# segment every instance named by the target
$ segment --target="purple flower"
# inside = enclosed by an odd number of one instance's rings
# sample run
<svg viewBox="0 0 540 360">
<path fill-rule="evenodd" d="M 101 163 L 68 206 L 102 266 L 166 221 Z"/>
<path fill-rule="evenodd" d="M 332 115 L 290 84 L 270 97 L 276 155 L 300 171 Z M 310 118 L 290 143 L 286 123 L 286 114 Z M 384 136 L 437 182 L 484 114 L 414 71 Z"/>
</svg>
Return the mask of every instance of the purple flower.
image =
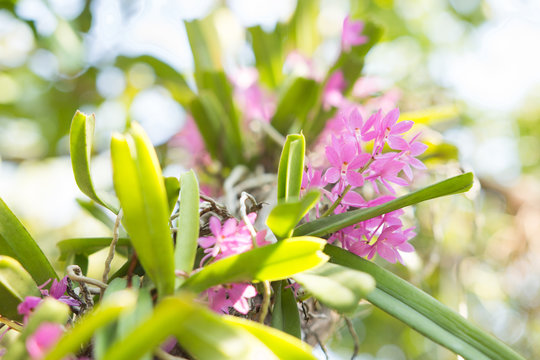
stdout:
<svg viewBox="0 0 540 360">
<path fill-rule="evenodd" d="M 367 36 L 360 34 L 363 30 L 364 26 L 363 22 L 359 20 L 358 21 L 350 20 L 348 15 L 344 20 L 343 24 L 343 28 L 341 40 L 341 43 L 343 51 L 348 52 L 350 51 L 352 46 L 360 45 L 366 43 L 368 40 Z"/>
<path fill-rule="evenodd" d="M 392 110 L 379 122 L 378 127 L 378 131 L 377 136 L 375 140 L 375 147 L 377 152 L 381 152 L 386 142 L 390 148 L 394 149 L 402 143 L 400 140 L 403 140 L 401 134 L 409 130 L 413 125 L 413 121 L 402 121 L 398 123 L 397 121 L 399 117 L 399 109 L 397 108 Z"/>
<path fill-rule="evenodd" d="M 422 170 L 427 167 L 419 160 L 415 157 L 425 152 L 428 146 L 416 140 L 420 134 L 417 134 L 408 142 L 402 139 L 396 142 L 394 149 L 401 150 L 399 155 L 398 160 L 403 163 L 403 170 L 408 179 L 412 181 L 413 175 L 411 166 L 417 169 Z"/>
<path fill-rule="evenodd" d="M 67 289 L 67 275 L 62 280 L 58 281 L 54 279 L 51 286 L 49 290 L 43 288 L 52 281 L 50 279 L 38 287 L 43 297 L 44 296 L 49 296 L 54 298 L 68 305 L 72 306 L 76 306 L 80 305 L 78 301 L 69 296 L 64 295 Z M 42 300 L 42 298 L 33 296 L 27 296 L 17 307 L 19 314 L 24 315 L 24 322 L 26 323 L 28 318 L 33 311 L 39 304 Z"/>
<path fill-rule="evenodd" d="M 342 102 L 344 98 L 342 92 L 346 88 L 346 84 L 343 73 L 342 71 L 335 71 L 329 78 L 324 89 L 323 96 L 323 105 L 324 109 L 328 110 L 331 106 L 339 107 Z"/>
<path fill-rule="evenodd" d="M 379 190 L 375 180 L 379 181 L 394 195 L 395 191 L 389 182 L 402 186 L 408 186 L 408 182 L 398 176 L 399 172 L 403 169 L 404 165 L 402 162 L 395 159 L 396 155 L 394 153 L 390 153 L 379 156 L 369 167 L 369 175 L 365 178 L 371 182 L 376 192 L 379 193 Z"/>
<path fill-rule="evenodd" d="M 201 267 L 207 259 L 212 258 L 217 260 L 228 256 L 241 253 L 249 250 L 253 248 L 253 241 L 250 233 L 243 221 L 239 223 L 233 218 L 229 219 L 222 225 L 218 217 L 212 216 L 209 221 L 209 225 L 213 236 L 201 237 L 198 240 L 199 245 L 203 248 L 206 254 L 201 261 Z M 266 229 L 257 233 L 256 242 L 260 247 L 268 243 L 265 241 Z M 250 213 L 247 217 L 252 224 L 256 218 L 256 213 Z"/>
<path fill-rule="evenodd" d="M 399 225 L 391 226 L 385 227 L 376 239 L 372 239 L 372 241 L 360 241 L 353 245 L 349 250 L 354 253 L 360 256 L 367 256 L 368 259 L 372 259 L 376 253 L 389 262 L 394 263 L 397 261 L 404 263 L 399 251 L 410 252 L 414 251 L 414 247 L 407 241 L 415 235 L 412 228 L 403 231 Z"/>
<path fill-rule="evenodd" d="M 236 283 L 232 284 L 215 286 L 205 291 L 207 294 L 210 308 L 215 311 L 228 314 L 231 307 L 242 314 L 247 314 L 250 310 L 248 299 L 257 295 L 257 291 L 251 284 L 243 283 Z"/>
<path fill-rule="evenodd" d="M 258 84 L 258 79 L 259 75 L 257 69 L 253 68 L 245 68 L 237 71 L 231 79 L 235 89 L 235 96 L 241 107 L 244 115 L 247 120 L 257 119 L 269 122 L 275 110 L 276 105 L 274 100 L 264 93 L 262 88 Z"/>
<path fill-rule="evenodd" d="M 356 171 L 364 166 L 369 160 L 371 156 L 370 154 L 362 153 L 357 153 L 356 145 L 352 142 L 342 138 L 339 140 L 334 137 L 331 146 L 326 146 L 326 156 L 331 165 L 324 175 L 324 180 L 330 183 L 334 183 L 338 182 L 338 191 L 342 191 L 348 184 L 354 187 L 362 186 L 364 182 L 364 178 L 362 174 Z"/>
<path fill-rule="evenodd" d="M 53 323 L 42 323 L 33 334 L 28 337 L 26 341 L 26 348 L 28 352 L 32 359 L 42 359 L 49 349 L 51 349 L 57 342 L 63 333 L 61 325 Z"/>
</svg>

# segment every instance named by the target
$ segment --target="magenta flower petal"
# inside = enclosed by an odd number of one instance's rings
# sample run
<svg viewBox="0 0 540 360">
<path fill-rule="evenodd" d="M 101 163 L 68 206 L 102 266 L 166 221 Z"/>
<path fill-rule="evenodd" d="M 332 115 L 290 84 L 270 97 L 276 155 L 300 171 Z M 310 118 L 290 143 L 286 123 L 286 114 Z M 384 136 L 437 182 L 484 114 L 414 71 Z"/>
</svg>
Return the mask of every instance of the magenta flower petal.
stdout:
<svg viewBox="0 0 540 360">
<path fill-rule="evenodd" d="M 334 167 L 332 167 L 327 170 L 324 176 L 324 180 L 329 183 L 334 183 L 338 181 L 340 177 L 340 173 L 338 169 Z"/>
<path fill-rule="evenodd" d="M 227 237 L 231 236 L 235 234 L 237 229 L 237 220 L 233 218 L 229 218 L 231 219 L 227 219 L 223 225 L 221 235 Z"/>
<path fill-rule="evenodd" d="M 29 315 L 40 302 L 41 302 L 42 298 L 33 296 L 29 296 L 25 297 L 24 301 L 19 304 L 17 308 L 18 313 L 22 315 Z"/>
<path fill-rule="evenodd" d="M 59 324 L 51 323 L 42 323 L 34 333 L 27 338 L 26 343 L 26 348 L 30 356 L 34 359 L 41 359 L 46 353 L 50 349 L 56 344 L 63 332 L 62 328 Z"/>
<path fill-rule="evenodd" d="M 397 150 L 406 150 L 409 148 L 409 144 L 403 138 L 395 136 L 389 136 L 388 140 L 388 144 L 392 149 Z"/>
<path fill-rule="evenodd" d="M 216 238 L 214 237 L 200 237 L 198 240 L 199 245 L 204 248 L 207 248 L 213 246 L 216 242 Z"/>
<path fill-rule="evenodd" d="M 390 134 L 400 134 L 405 132 L 411 129 L 414 123 L 412 122 L 414 121 L 401 121 L 393 126 L 390 132 Z"/>
<path fill-rule="evenodd" d="M 212 233 L 215 237 L 219 237 L 221 234 L 221 223 L 218 217 L 212 216 L 209 221 L 209 227 Z"/>
<path fill-rule="evenodd" d="M 425 150 L 429 147 L 425 144 L 420 142 L 413 142 L 410 147 L 410 151 L 411 155 L 416 156 L 417 156 L 425 152 Z"/>
<path fill-rule="evenodd" d="M 327 146 L 325 150 L 326 156 L 331 165 L 335 167 L 340 167 L 341 165 L 341 161 L 339 156 L 335 149 L 333 147 Z"/>
<path fill-rule="evenodd" d="M 419 160 L 415 158 L 410 157 L 408 160 L 409 164 L 415 168 L 420 170 L 427 169 L 427 168 L 424 163 Z"/>
<path fill-rule="evenodd" d="M 347 182 L 351 185 L 357 187 L 359 187 L 363 185 L 364 183 L 364 178 L 362 174 L 354 171 L 348 171 L 347 174 Z"/>
</svg>

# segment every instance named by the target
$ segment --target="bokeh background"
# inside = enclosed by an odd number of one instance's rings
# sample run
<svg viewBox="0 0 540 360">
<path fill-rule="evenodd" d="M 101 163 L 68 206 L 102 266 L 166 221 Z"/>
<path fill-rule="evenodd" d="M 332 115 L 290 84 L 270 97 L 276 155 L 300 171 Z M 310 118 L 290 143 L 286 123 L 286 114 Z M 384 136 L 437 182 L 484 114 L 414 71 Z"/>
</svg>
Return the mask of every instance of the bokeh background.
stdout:
<svg viewBox="0 0 540 360">
<path fill-rule="evenodd" d="M 311 42 L 303 49 L 320 69 L 330 66 L 339 51 L 342 22 L 352 7 L 384 29 L 383 38 L 368 54 L 363 74 L 375 81 L 382 92 L 394 94 L 401 111 L 431 109 L 452 114 L 429 124 L 433 135 L 459 150 L 453 161 L 430 164 L 442 173 L 460 168 L 474 171 L 477 182 L 469 194 L 435 200 L 416 208 L 418 237 L 413 241 L 418 253 L 407 260 L 408 267 L 384 265 L 508 343 L 528 358 L 540 358 L 540 163 L 540 2 L 533 0 L 378 0 L 374 1 L 320 0 L 310 15 L 316 19 Z M 107 188 L 112 183 L 108 147 L 112 131 L 122 131 L 128 119 L 141 122 L 160 151 L 167 175 L 177 176 L 184 167 L 183 154 L 169 150 L 171 139 L 185 127 L 187 116 L 182 104 L 182 88 L 174 81 L 179 73 L 193 86 L 194 63 L 183 21 L 206 18 L 218 29 L 214 45 L 221 49 L 223 68 L 229 73 L 255 63 L 245 27 L 259 25 L 268 30 L 290 19 L 296 6 L 295 0 L 232 0 L 226 1 L 152 0 L 30 0 L 12 1 L 0 0 L 0 196 L 6 201 L 51 259 L 59 258 L 55 243 L 69 237 L 110 236 L 110 230 L 84 212 L 74 199 L 82 197 L 72 177 L 67 134 L 75 109 L 96 114 L 96 139 L 92 167 L 96 188 Z M 377 309 L 365 305 L 352 319 L 361 341 L 359 359 L 455 359 L 455 355 L 428 340 Z M 327 344 L 331 358 L 349 358 L 354 345 L 345 325 L 338 323 L 336 333 Z M 91 261 L 90 274 L 99 266 L 99 261 Z M 55 263 L 60 273 L 65 264 Z"/>
</svg>

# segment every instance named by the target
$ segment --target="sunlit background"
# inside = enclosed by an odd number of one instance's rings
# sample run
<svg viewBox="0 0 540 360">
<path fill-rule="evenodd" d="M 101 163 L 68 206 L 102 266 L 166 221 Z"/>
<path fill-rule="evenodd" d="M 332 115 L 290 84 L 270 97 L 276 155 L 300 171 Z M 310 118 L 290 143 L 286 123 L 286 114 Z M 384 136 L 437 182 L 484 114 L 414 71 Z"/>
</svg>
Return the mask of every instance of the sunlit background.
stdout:
<svg viewBox="0 0 540 360">
<path fill-rule="evenodd" d="M 540 169 L 540 2 L 533 0 L 368 0 L 360 2 L 365 19 L 376 22 L 386 30 L 381 41 L 368 55 L 363 75 L 374 78 L 381 89 L 398 93 L 401 111 L 413 111 L 435 106 L 452 106 L 460 112 L 455 118 L 430 124 L 446 141 L 458 147 L 461 167 L 474 171 L 479 182 L 469 195 L 434 201 L 417 209 L 421 233 L 413 242 L 419 253 L 408 269 L 396 266 L 391 269 L 490 331 L 529 358 L 540 358 L 540 181 L 537 175 Z M 268 30 L 291 17 L 297 2 L 289 0 L 232 0 L 228 1 L 128 0 L 23 0 L 0 2 L 0 195 L 29 229 L 51 260 L 59 257 L 55 242 L 69 237 L 110 236 L 110 230 L 88 216 L 74 200 L 82 196 L 73 179 L 68 148 L 68 129 L 75 110 L 96 114 L 96 140 L 92 168 L 97 188 L 107 188 L 111 183 L 108 145 L 112 131 L 122 131 L 128 118 L 142 123 L 155 146 L 164 146 L 186 124 L 186 112 L 177 100 L 181 95 L 165 80 L 169 71 L 182 73 L 192 85 L 194 64 L 183 21 L 211 16 L 219 37 L 216 42 L 225 55 L 222 61 L 227 73 L 254 63 L 254 55 L 248 43 L 246 27 L 259 25 Z M 359 359 L 451 359 L 455 356 L 376 309 L 366 308 L 353 319 L 361 340 Z M 342 23 L 350 8 L 348 0 L 321 0 L 317 20 L 317 43 L 312 52 L 315 67 L 326 69 L 338 55 Z M 328 345 L 332 358 L 349 358 L 353 342 L 345 327 L 339 323 L 340 329 Z M 167 175 L 178 176 L 183 167 L 171 159 L 164 170 Z M 66 264 L 56 263 L 59 271 Z"/>
</svg>

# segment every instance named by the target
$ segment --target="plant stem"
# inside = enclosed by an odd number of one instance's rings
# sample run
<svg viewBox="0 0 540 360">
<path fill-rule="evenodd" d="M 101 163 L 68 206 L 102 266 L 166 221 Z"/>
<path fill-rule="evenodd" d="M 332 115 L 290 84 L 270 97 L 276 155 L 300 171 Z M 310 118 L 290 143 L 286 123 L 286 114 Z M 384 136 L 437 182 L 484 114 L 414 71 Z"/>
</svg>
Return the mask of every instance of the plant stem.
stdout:
<svg viewBox="0 0 540 360">
<path fill-rule="evenodd" d="M 113 237 L 110 245 L 109 252 L 107 258 L 105 262 L 105 266 L 102 278 L 103 283 L 107 284 L 108 280 L 108 275 L 110 271 L 110 266 L 115 254 L 115 249 L 118 241 L 119 235 L 119 229 L 121 218 L 122 220 L 123 213 L 122 209 L 120 209 L 115 221 L 113 229 Z M 101 298 L 104 292 L 104 288 L 101 288 Z"/>
<path fill-rule="evenodd" d="M 347 185 L 347 186 L 332 205 L 321 217 L 325 217 L 331 215 L 333 212 L 342 201 L 344 197 L 348 192 L 351 188 L 351 185 Z"/>
<path fill-rule="evenodd" d="M 22 325 L 14 321 L 4 317 L 1 314 L 0 316 L 0 323 L 4 324 L 10 328 L 11 328 L 19 332 L 21 332 L 23 329 Z"/>
<path fill-rule="evenodd" d="M 266 317 L 267 316 L 270 303 L 271 291 L 270 286 L 270 282 L 268 281 L 264 281 L 263 284 L 264 287 L 263 300 L 261 307 L 261 310 L 259 314 L 259 317 L 258 321 L 263 324 Z"/>
</svg>

